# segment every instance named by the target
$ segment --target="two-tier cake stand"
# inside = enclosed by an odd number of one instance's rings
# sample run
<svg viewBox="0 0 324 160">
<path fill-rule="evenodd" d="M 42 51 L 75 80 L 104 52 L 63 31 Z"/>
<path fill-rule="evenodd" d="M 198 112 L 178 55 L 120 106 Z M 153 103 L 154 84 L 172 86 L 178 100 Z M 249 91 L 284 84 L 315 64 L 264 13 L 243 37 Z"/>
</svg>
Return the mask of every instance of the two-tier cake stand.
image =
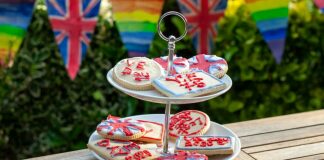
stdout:
<svg viewBox="0 0 324 160">
<path fill-rule="evenodd" d="M 146 115 L 134 116 L 131 118 L 136 119 L 142 119 L 154 121 L 159 122 L 163 122 L 164 118 L 164 129 L 165 131 L 163 137 L 163 153 L 169 153 L 174 144 L 170 141 L 169 145 L 169 128 L 170 110 L 172 104 L 189 104 L 201 102 L 206 101 L 221 95 L 225 93 L 230 89 L 232 85 L 232 79 L 227 75 L 220 79 L 227 85 L 225 89 L 218 92 L 202 96 L 194 97 L 167 97 L 155 90 L 140 91 L 132 90 L 125 88 L 117 83 L 112 77 L 112 69 L 107 73 L 107 78 L 110 84 L 119 90 L 125 93 L 130 96 L 146 101 L 156 103 L 166 104 L 165 110 L 165 114 L 160 114 L 154 115 L 150 114 Z M 172 35 L 168 38 L 164 36 L 160 29 L 160 25 L 163 19 L 167 16 L 172 15 L 179 16 L 184 22 L 186 27 L 187 22 L 185 17 L 181 14 L 174 11 L 170 11 L 161 16 L 158 25 L 158 31 L 161 38 L 167 41 L 169 50 L 168 61 L 167 75 L 169 75 L 173 64 L 173 59 L 175 48 L 175 42 L 179 41 L 185 36 L 187 32 L 185 26 L 185 31 L 183 35 L 177 38 Z M 206 134 L 209 135 L 222 135 L 233 136 L 235 139 L 235 144 L 234 153 L 228 156 L 224 156 L 215 159 L 232 159 L 236 157 L 240 151 L 241 146 L 240 141 L 236 134 L 231 131 L 225 127 L 214 122 L 213 121 L 211 127 Z M 96 139 L 94 133 L 89 140 Z"/>
</svg>

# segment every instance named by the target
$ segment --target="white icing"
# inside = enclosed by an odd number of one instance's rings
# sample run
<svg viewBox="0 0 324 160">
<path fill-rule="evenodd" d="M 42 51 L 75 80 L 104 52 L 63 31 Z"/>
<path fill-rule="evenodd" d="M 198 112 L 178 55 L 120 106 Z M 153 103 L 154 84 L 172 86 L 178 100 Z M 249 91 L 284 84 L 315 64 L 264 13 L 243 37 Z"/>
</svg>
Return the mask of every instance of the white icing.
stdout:
<svg viewBox="0 0 324 160">
<path fill-rule="evenodd" d="M 228 66 L 225 64 L 214 64 L 210 65 L 209 69 L 209 73 L 218 77 L 220 77 L 226 73 L 228 69 Z"/>
<path fill-rule="evenodd" d="M 216 55 L 215 55 L 204 55 L 204 59 L 209 62 L 215 62 L 224 58 L 217 57 Z"/>
<path fill-rule="evenodd" d="M 190 65 L 187 59 L 186 59 L 182 57 L 180 57 L 174 56 L 173 58 L 173 62 L 174 62 L 172 66 L 176 73 L 185 73 L 189 71 Z M 179 65 L 175 64 L 176 59 L 177 60 L 181 60 L 179 59 L 183 60 L 181 62 L 185 65 Z M 159 57 L 164 61 L 165 61 L 166 64 L 168 61 L 168 56 L 162 56 L 164 57 Z"/>
<path fill-rule="evenodd" d="M 142 122 L 144 124 L 147 130 L 147 133 L 140 138 L 138 139 L 141 140 L 141 138 L 146 139 L 160 141 L 162 140 L 163 128 L 163 124 L 159 124 L 159 123 L 157 124 L 154 122 L 139 121 Z"/>
<path fill-rule="evenodd" d="M 136 120 L 124 119 L 108 119 L 106 120 L 101 122 L 97 127 L 97 131 L 105 135 L 106 135 L 114 129 L 116 129 L 110 124 L 123 123 L 129 123 L 129 125 L 128 126 L 124 126 L 124 128 L 128 129 L 133 135 L 142 132 L 142 131 L 137 128 L 133 127 L 135 126 L 137 127 L 144 128 L 145 130 L 145 125 L 140 122 Z M 125 131 L 124 133 L 123 128 L 117 128 L 113 133 L 114 136 L 126 136 Z M 98 130 L 98 128 L 101 128 L 101 130 Z"/>
<path fill-rule="evenodd" d="M 136 85 L 140 86 L 143 85 L 147 85 L 151 84 L 152 80 L 159 77 L 163 74 L 161 66 L 156 62 L 152 60 L 145 57 L 132 57 L 134 58 L 130 58 L 122 60 L 114 67 L 114 71 L 116 76 L 118 80 L 122 81 L 125 83 L 132 85 Z M 148 73 L 150 77 L 150 79 L 149 80 L 135 81 L 133 73 L 135 72 L 139 72 Z M 129 63 L 133 63 L 133 65 L 129 66 L 132 70 L 132 72 L 130 75 L 126 75 L 122 74 L 123 71 L 125 67 L 128 67 L 127 61 L 128 59 Z M 139 62 L 145 62 L 144 66 L 144 70 L 137 69 L 136 67 L 138 63 Z"/>
<path fill-rule="evenodd" d="M 190 69 L 202 67 L 201 69 L 205 68 L 204 69 L 205 71 L 219 78 L 220 78 L 227 72 L 228 68 L 227 62 L 222 58 L 215 55 L 198 55 L 193 57 L 188 60 L 192 68 Z M 204 66 L 207 66 L 207 71 L 206 69 Z M 197 58 L 197 57 L 199 58 L 199 63 Z M 202 64 L 199 64 L 200 63 Z"/>
<path fill-rule="evenodd" d="M 166 61 L 168 60 L 168 56 L 159 57 L 163 60 Z M 175 58 L 175 57 L 174 56 L 174 58 Z"/>
<path fill-rule="evenodd" d="M 205 141 L 209 138 L 225 138 L 229 139 L 229 142 L 224 144 L 225 145 L 220 145 L 216 142 L 214 141 L 212 146 L 204 146 L 206 147 L 194 146 L 186 147 L 185 145 L 186 141 L 184 140 L 184 136 L 180 136 L 177 141 L 176 144 L 176 149 L 179 150 L 213 150 L 221 150 L 225 149 L 229 150 L 233 150 L 234 146 L 234 138 L 230 136 L 197 136 L 199 137 Z M 198 137 L 196 136 L 187 136 L 188 140 L 189 139 L 193 137 Z"/>
<path fill-rule="evenodd" d="M 192 87 L 192 90 L 190 91 L 186 88 L 182 86 L 178 86 L 180 85 L 176 82 L 172 81 L 167 81 L 166 82 L 165 77 L 161 77 L 153 81 L 154 85 L 155 85 L 166 92 L 167 92 L 173 96 L 177 97 L 182 96 L 184 96 L 189 93 L 194 93 L 203 91 L 207 89 L 213 88 L 215 87 L 224 85 L 224 82 L 202 71 L 197 71 L 196 73 L 195 71 L 197 77 L 202 78 L 203 78 L 202 82 L 206 83 L 205 87 L 201 88 L 199 88 L 196 86 Z M 186 78 L 185 74 L 181 77 Z"/>
<path fill-rule="evenodd" d="M 193 57 L 189 59 L 188 58 L 188 62 L 191 64 L 189 65 L 196 64 L 198 63 L 198 61 L 196 57 L 195 55 L 194 57 Z"/>
<path fill-rule="evenodd" d="M 112 148 L 117 147 L 122 147 L 131 144 L 131 142 L 129 141 L 123 142 L 121 141 L 109 140 L 109 145 L 105 146 L 99 146 L 98 143 L 104 139 L 100 139 L 90 142 L 88 145 L 89 149 L 90 149 L 100 155 L 103 156 L 104 159 L 107 159 L 112 160 L 110 159 L 117 160 L 125 160 L 126 157 L 130 156 L 132 157 L 138 152 L 146 150 L 150 152 L 151 154 L 151 156 L 144 158 L 147 159 L 155 159 L 161 156 L 161 154 L 160 153 L 156 151 L 158 149 L 156 144 L 139 144 L 137 145 L 141 148 L 139 149 L 135 147 L 129 147 L 129 154 L 116 155 L 112 155 L 111 152 L 112 152 Z"/>
<path fill-rule="evenodd" d="M 206 127 L 210 127 L 206 124 L 210 123 L 209 117 L 205 114 L 200 112 L 192 111 L 194 112 L 189 111 L 187 112 L 190 112 L 190 117 L 192 117 L 192 120 L 185 123 L 186 125 L 187 123 L 190 127 L 189 131 L 188 129 L 189 136 L 192 133 L 200 132 L 202 130 Z M 177 133 L 179 130 L 175 128 L 175 129 L 169 131 L 170 133 L 171 134 L 179 136 L 181 135 L 185 136 L 184 134 L 180 134 L 180 135 Z M 195 119 L 200 119 L 202 123 L 201 125 L 198 120 Z M 189 123 L 193 122 L 197 125 L 192 125 Z M 176 116 L 178 115 L 173 115 Z M 171 118 L 172 120 L 172 117 Z"/>
</svg>

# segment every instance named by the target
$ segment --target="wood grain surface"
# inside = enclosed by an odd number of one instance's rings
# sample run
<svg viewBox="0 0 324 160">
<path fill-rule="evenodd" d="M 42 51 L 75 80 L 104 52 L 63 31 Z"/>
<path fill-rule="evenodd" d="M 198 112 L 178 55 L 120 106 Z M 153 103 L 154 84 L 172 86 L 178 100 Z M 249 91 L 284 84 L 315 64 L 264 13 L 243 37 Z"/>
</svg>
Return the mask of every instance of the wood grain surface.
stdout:
<svg viewBox="0 0 324 160">
<path fill-rule="evenodd" d="M 239 137 L 242 143 L 242 150 L 236 160 L 282 160 L 286 159 L 303 160 L 315 160 L 324 159 L 324 110 L 314 111 L 301 113 L 268 118 L 249 121 L 228 124 L 224 125 L 234 131 Z M 81 150 L 57 154 L 34 158 L 31 160 L 56 160 L 60 159 L 69 160 L 75 159 L 82 160 L 96 160 L 91 154 L 88 149 Z"/>
</svg>

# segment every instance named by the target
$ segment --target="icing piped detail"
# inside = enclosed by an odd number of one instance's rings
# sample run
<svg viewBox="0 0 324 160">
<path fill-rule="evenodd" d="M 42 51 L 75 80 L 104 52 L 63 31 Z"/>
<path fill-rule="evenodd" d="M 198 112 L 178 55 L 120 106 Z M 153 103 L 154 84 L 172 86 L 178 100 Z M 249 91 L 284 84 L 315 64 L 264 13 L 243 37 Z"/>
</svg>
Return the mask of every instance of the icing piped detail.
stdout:
<svg viewBox="0 0 324 160">
<path fill-rule="evenodd" d="M 187 59 L 182 57 L 178 57 L 174 56 L 173 63 L 173 67 L 171 71 L 171 74 L 175 74 L 184 73 L 188 72 L 189 70 L 190 65 Z M 168 65 L 168 56 L 164 56 L 162 57 L 153 59 L 162 66 L 165 70 L 166 72 Z"/>
<path fill-rule="evenodd" d="M 222 58 L 215 55 L 208 55 L 200 54 L 189 59 L 190 67 L 191 70 L 202 70 L 211 74 L 219 78 L 223 77 L 226 73 L 228 69 L 228 66 L 226 61 Z"/>
<path fill-rule="evenodd" d="M 97 127 L 97 131 L 100 132 L 102 132 L 108 135 L 129 136 L 131 136 L 140 132 L 144 132 L 145 130 L 145 126 L 141 123 L 135 120 L 127 119 L 109 119 L 102 121 Z"/>
</svg>

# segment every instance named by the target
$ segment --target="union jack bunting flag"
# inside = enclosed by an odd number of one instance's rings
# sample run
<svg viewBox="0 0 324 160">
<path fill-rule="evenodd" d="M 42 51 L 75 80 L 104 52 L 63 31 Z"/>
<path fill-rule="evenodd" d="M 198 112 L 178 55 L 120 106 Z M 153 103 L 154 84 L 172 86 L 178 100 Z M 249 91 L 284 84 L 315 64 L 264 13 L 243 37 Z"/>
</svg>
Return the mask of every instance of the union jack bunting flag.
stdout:
<svg viewBox="0 0 324 160">
<path fill-rule="evenodd" d="M 55 39 L 59 47 L 59 50 L 62 57 L 69 76 L 73 80 L 76 76 L 80 67 L 82 59 L 85 56 L 87 48 L 89 45 L 94 29 L 96 25 L 101 0 L 46 0 L 47 7 L 50 21 L 53 31 L 54 31 Z"/>
<path fill-rule="evenodd" d="M 227 0 L 177 0 L 181 11 L 188 21 L 188 34 L 192 37 L 194 45 L 196 49 L 199 54 L 210 54 L 214 45 L 213 40 L 217 34 L 217 24 L 220 18 L 224 17 L 224 12 L 227 6 Z"/>
</svg>

